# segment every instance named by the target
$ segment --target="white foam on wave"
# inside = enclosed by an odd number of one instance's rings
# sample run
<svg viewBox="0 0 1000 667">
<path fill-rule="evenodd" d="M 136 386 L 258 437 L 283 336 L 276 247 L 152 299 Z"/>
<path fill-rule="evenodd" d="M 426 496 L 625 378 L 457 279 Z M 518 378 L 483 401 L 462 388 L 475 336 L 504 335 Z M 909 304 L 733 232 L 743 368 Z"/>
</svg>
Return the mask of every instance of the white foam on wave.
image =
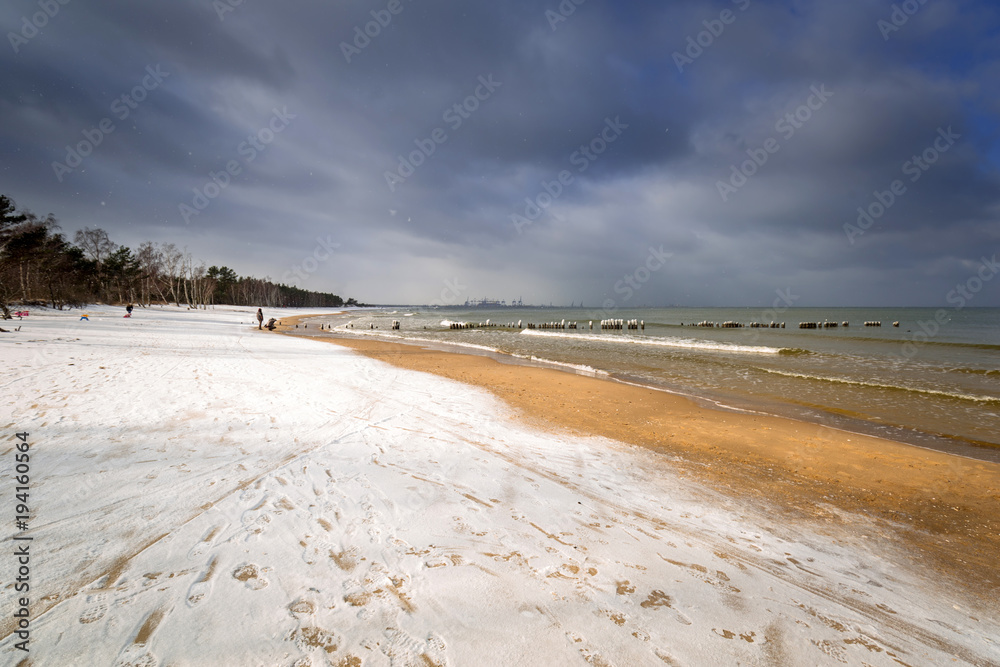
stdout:
<svg viewBox="0 0 1000 667">
<path fill-rule="evenodd" d="M 764 372 L 785 376 L 843 384 L 914 392 L 918 393 L 942 396 L 950 398 L 980 402 L 1000 402 L 1000 398 L 931 389 L 849 379 L 825 376 L 821 376 L 783 371 L 772 369 L 761 368 Z"/>
<path fill-rule="evenodd" d="M 739 353 L 760 354 L 779 354 L 783 348 L 741 345 L 667 337 L 663 338 L 640 338 L 624 335 L 604 335 L 577 334 L 524 329 L 521 334 L 526 335 L 594 341 L 615 344 L 628 344 L 644 346 L 652 346 Z"/>
<path fill-rule="evenodd" d="M 404 336 L 373 330 L 349 331 L 354 335 L 373 337 L 403 342 L 417 342 L 452 347 L 472 349 L 523 359 L 537 363 L 567 368 L 576 371 L 596 376 L 609 376 L 610 374 L 606 371 L 594 368 L 588 365 L 556 361 L 531 355 L 524 355 L 505 352 L 497 348 L 470 343 L 450 341 L 411 336 Z"/>
<path fill-rule="evenodd" d="M 449 341 L 411 336 L 406 336 L 384 332 L 379 330 L 361 329 L 363 330 L 347 330 L 347 333 L 354 335 L 380 338 L 403 342 L 417 342 L 456 347 L 475 349 L 500 354 L 507 354 L 498 349 L 487 346 L 468 343 Z"/>
<path fill-rule="evenodd" d="M 532 361 L 538 363 L 568 368 L 580 372 L 596 376 L 609 376 L 610 374 L 606 371 L 594 368 L 588 365 L 580 364 L 574 364 L 566 362 L 561 362 L 538 357 L 534 355 L 528 355 L 512 354 L 511 356 Z"/>
</svg>

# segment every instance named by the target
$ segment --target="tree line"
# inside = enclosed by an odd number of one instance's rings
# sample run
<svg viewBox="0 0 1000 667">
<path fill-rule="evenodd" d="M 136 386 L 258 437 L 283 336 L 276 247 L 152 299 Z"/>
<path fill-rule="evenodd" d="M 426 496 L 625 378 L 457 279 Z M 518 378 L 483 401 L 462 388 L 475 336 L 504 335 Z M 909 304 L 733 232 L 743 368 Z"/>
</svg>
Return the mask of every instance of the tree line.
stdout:
<svg viewBox="0 0 1000 667">
<path fill-rule="evenodd" d="M 215 304 L 267 307 L 336 307 L 359 304 L 352 298 L 345 301 L 335 294 L 310 291 L 249 276 L 239 276 L 227 266 L 206 266 L 171 243 L 144 242 L 136 250 L 114 243 L 105 230 L 85 228 L 76 232 L 71 243 L 64 236 L 56 219 L 51 214 L 43 219 L 26 210 L 19 211 L 9 197 L 0 194 L 0 307 L 4 319 L 10 319 L 10 304 L 50 304 L 52 308 L 80 307 L 88 303 L 135 304 L 146 306 L 155 303 L 206 307 Z"/>
</svg>

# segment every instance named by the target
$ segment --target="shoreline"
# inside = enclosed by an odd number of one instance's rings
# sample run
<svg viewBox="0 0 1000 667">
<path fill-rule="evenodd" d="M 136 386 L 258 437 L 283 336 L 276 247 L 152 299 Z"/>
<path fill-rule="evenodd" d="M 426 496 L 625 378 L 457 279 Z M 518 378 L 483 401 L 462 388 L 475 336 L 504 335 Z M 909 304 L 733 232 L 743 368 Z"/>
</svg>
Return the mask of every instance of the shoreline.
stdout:
<svg viewBox="0 0 1000 667">
<path fill-rule="evenodd" d="M 649 389 L 687 398 L 699 405 L 717 410 L 776 417 L 825 427 L 851 435 L 864 436 L 975 461 L 1000 464 L 1000 443 L 975 439 L 958 434 L 950 434 L 883 420 L 875 420 L 844 410 L 812 405 L 792 400 L 750 398 L 707 389 L 700 392 L 674 386 L 665 382 L 621 372 L 613 372 L 584 365 L 533 357 L 527 357 L 482 346 L 417 338 L 404 341 L 386 340 L 376 335 L 372 339 L 390 343 L 394 342 L 447 353 L 474 355 L 494 360 L 504 364 L 548 368 L 588 377 L 598 377 L 618 383 Z M 324 335 L 365 340 L 361 334 L 327 330 Z M 788 409 L 805 406 L 818 409 L 821 414 L 800 414 Z M 315 316 L 303 315 L 287 319 L 292 325 Z"/>
<path fill-rule="evenodd" d="M 681 473 L 736 499 L 771 505 L 794 518 L 842 524 L 850 522 L 852 515 L 874 520 L 875 534 L 905 541 L 917 560 L 935 576 L 955 580 L 987 600 L 1000 588 L 1000 516 L 1000 464 L 992 463 L 779 416 L 726 411 L 674 393 L 597 376 L 589 376 L 538 366 L 505 364 L 488 357 L 427 349 L 422 346 L 384 341 L 323 336 L 319 340 L 347 347 L 361 354 L 403 368 L 432 373 L 487 390 L 513 409 L 516 418 L 546 431 L 607 438 L 667 455 Z M 310 316 L 285 318 L 277 332 L 294 335 L 294 325 Z"/>
<path fill-rule="evenodd" d="M 996 436 L 996 414 L 988 409 L 996 401 L 994 388 L 983 385 L 982 372 L 963 368 L 964 362 L 943 365 L 961 376 L 942 378 L 935 372 L 922 377 L 912 376 L 912 368 L 892 380 L 893 368 L 856 368 L 845 370 L 844 377 L 814 364 L 827 365 L 840 353 L 811 348 L 807 338 L 780 344 L 762 365 L 744 355 L 680 355 L 677 365 L 665 363 L 656 352 L 657 336 L 598 334 L 591 332 L 520 332 L 544 337 L 526 339 L 501 326 L 493 337 L 486 327 L 458 335 L 448 335 L 447 319 L 441 322 L 418 311 L 402 332 L 388 331 L 390 313 L 360 317 L 360 328 L 307 333 L 360 336 L 427 347 L 443 351 L 485 356 L 506 363 L 570 369 L 585 375 L 602 375 L 623 383 L 632 383 L 690 397 L 697 402 L 734 410 L 754 412 L 833 427 L 841 430 L 974 459 L 1000 464 L 1000 440 Z M 613 353 L 619 346 L 602 345 L 614 342 L 637 343 L 620 349 L 627 354 L 619 360 Z M 700 346 L 698 338 L 677 340 L 678 347 Z M 975 386 L 952 387 L 952 382 L 974 377 Z M 384 332 L 366 330 L 370 321 L 384 328 Z M 988 359 L 983 363 L 967 360 L 973 366 L 996 366 Z M 666 343 L 667 355 L 673 357 L 672 342 Z M 710 349 L 714 342 L 707 338 L 704 342 Z M 581 336 L 578 352 L 574 337 Z M 546 335 L 567 340 L 546 340 Z M 776 376 L 777 386 L 768 384 Z"/>
</svg>

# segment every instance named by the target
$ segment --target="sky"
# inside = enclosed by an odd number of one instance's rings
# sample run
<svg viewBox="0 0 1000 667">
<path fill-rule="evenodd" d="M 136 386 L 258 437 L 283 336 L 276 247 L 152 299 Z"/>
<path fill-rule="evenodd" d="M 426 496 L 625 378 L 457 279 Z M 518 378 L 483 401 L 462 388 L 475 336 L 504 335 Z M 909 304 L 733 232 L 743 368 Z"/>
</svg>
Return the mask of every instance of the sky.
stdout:
<svg viewBox="0 0 1000 667">
<path fill-rule="evenodd" d="M 55 214 L 68 237 L 83 226 L 104 228 L 119 245 L 173 242 L 207 264 L 372 303 L 449 305 L 480 298 L 594 306 L 613 298 L 619 306 L 768 306 L 783 296 L 798 305 L 943 306 L 955 286 L 974 287 L 968 306 L 1000 306 L 1000 279 L 993 258 L 1000 250 L 1000 8 L 993 0 L 627 2 L 560 0 L 449 3 L 415 0 L 272 3 L 232 0 L 9 0 L 0 7 L 0 192 L 38 215 Z"/>
</svg>

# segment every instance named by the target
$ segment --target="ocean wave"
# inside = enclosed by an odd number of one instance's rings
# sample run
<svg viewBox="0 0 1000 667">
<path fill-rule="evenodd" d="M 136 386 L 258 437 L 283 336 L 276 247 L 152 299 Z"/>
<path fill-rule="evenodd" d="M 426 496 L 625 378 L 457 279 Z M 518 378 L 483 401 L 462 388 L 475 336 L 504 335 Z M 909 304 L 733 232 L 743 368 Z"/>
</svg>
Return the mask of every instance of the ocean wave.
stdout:
<svg viewBox="0 0 1000 667">
<path fill-rule="evenodd" d="M 950 368 L 949 371 L 965 374 L 984 375 L 988 376 L 995 375 L 1000 375 L 1000 369 L 963 368 Z"/>
<path fill-rule="evenodd" d="M 797 373 L 773 369 L 759 368 L 760 370 L 768 373 L 791 377 L 827 382 L 908 392 L 940 396 L 955 399 L 973 401 L 983 403 L 995 402 L 1000 403 L 1000 398 L 995 397 L 951 392 L 940 390 L 906 386 L 833 377 Z"/>
<path fill-rule="evenodd" d="M 441 346 L 474 349 L 499 354 L 507 354 L 496 348 L 477 344 L 419 337 L 385 333 L 384 334 L 377 331 L 364 330 L 360 333 L 363 335 L 391 338 L 398 341 L 427 343 Z"/>
<path fill-rule="evenodd" d="M 938 340 L 917 340 L 911 331 L 907 330 L 901 335 L 897 332 L 893 335 L 895 330 L 890 327 L 886 333 L 889 337 L 881 338 L 866 336 L 836 335 L 837 329 L 827 330 L 822 330 L 824 334 L 856 342 L 899 345 L 909 342 L 919 346 L 959 348 L 965 348 L 981 350 L 1000 351 L 1000 345 L 984 343 Z M 841 329 L 840 331 L 850 331 Z"/>
<path fill-rule="evenodd" d="M 385 330 L 361 329 L 354 329 L 346 328 L 345 324 L 344 326 L 338 329 L 338 333 L 359 337 L 368 337 L 389 338 L 397 340 L 401 339 L 404 337 L 396 334 L 389 333 Z"/>
<path fill-rule="evenodd" d="M 567 368 L 593 375 L 607 376 L 611 375 L 607 371 L 596 369 L 588 365 L 580 364 L 574 364 L 566 362 L 561 362 L 538 357 L 534 355 L 524 355 L 513 353 L 510 356 L 535 362 L 558 366 Z"/>
<path fill-rule="evenodd" d="M 712 341 L 675 338 L 640 338 L 624 335 L 603 335 L 577 334 L 524 329 L 520 334 L 527 335 L 593 341 L 616 344 L 628 344 L 645 346 L 679 348 L 683 349 L 702 350 L 737 353 L 762 354 L 779 354 L 792 348 L 780 348 L 761 346 L 753 346 L 723 343 Z"/>
<path fill-rule="evenodd" d="M 472 349 L 527 360 L 537 363 L 562 367 L 597 376 L 608 376 L 611 374 L 606 371 L 594 368 L 588 365 L 556 361 L 531 355 L 527 355 L 505 352 L 497 348 L 470 343 L 402 335 L 374 330 L 347 330 L 351 335 L 386 339 L 408 343 L 426 343 L 440 346 Z"/>
<path fill-rule="evenodd" d="M 796 348 L 780 348 L 779 354 L 789 356 L 803 356 L 817 354 L 814 352 L 806 349 Z"/>
</svg>

